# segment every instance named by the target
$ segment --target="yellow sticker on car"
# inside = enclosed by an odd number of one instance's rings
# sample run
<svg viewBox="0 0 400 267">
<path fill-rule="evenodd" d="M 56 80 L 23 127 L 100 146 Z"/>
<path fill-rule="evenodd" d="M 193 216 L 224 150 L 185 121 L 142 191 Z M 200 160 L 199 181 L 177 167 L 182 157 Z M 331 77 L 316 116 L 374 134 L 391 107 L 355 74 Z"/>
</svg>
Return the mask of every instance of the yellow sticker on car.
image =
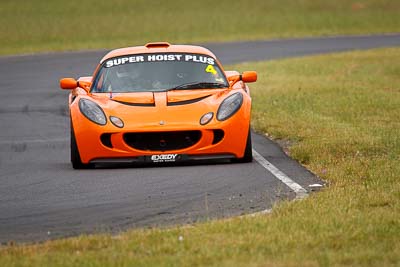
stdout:
<svg viewBox="0 0 400 267">
<path fill-rule="evenodd" d="M 213 65 L 208 65 L 205 70 L 207 73 L 213 73 L 211 74 L 216 75 L 217 73 L 217 72 L 214 67 Z"/>
</svg>

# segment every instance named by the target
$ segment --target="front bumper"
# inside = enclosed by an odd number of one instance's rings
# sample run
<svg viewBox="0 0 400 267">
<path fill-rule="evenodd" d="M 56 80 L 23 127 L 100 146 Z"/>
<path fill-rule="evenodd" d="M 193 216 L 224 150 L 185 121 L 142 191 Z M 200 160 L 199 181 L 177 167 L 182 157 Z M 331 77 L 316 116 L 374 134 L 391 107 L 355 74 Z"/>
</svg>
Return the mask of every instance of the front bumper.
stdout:
<svg viewBox="0 0 400 267">
<path fill-rule="evenodd" d="M 72 123 L 82 163 L 124 162 L 158 162 L 150 159 L 155 155 L 179 155 L 177 159 L 182 160 L 197 160 L 227 158 L 239 158 L 243 157 L 249 126 L 250 116 L 244 116 L 244 112 L 239 112 L 228 120 L 223 122 L 214 122 L 204 126 L 194 124 L 189 128 L 186 124 L 184 129 L 178 125 L 174 125 L 170 126 L 162 125 L 155 126 L 151 128 L 137 129 L 126 127 L 119 129 L 109 123 L 105 126 L 100 126 L 89 121 L 79 113 L 72 117 Z M 148 147 L 144 146 L 138 148 L 126 141 L 126 136 L 133 133 L 180 133 L 187 131 L 195 131 L 200 133 L 198 140 L 191 145 L 186 144 L 177 149 L 172 148 L 164 149 L 151 146 Z"/>
</svg>

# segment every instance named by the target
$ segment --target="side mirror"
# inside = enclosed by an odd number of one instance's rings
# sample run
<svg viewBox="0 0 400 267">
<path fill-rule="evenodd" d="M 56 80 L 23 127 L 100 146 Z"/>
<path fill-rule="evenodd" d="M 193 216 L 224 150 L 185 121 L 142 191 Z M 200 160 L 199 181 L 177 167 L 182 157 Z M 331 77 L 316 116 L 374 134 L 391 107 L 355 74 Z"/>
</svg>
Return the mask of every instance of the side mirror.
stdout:
<svg viewBox="0 0 400 267">
<path fill-rule="evenodd" d="M 237 75 L 229 76 L 228 79 L 231 89 L 234 84 L 235 84 L 239 81 L 242 81 L 246 83 L 249 83 L 257 81 L 257 72 L 253 71 L 246 71 L 241 74 L 242 75 Z"/>
<path fill-rule="evenodd" d="M 89 93 L 91 82 L 83 80 L 78 80 L 78 81 L 73 78 L 64 78 L 60 80 L 60 88 L 68 90 L 75 89 L 78 87 L 82 88 L 83 89 L 88 93 Z"/>
<path fill-rule="evenodd" d="M 78 82 L 73 78 L 64 78 L 60 80 L 60 85 L 61 89 L 65 89 L 67 90 L 74 89 L 78 87 Z"/>
<path fill-rule="evenodd" d="M 257 80 L 257 72 L 253 71 L 245 71 L 244 73 L 243 71 L 242 77 L 242 81 L 246 83 L 250 83 L 258 81 Z"/>
</svg>

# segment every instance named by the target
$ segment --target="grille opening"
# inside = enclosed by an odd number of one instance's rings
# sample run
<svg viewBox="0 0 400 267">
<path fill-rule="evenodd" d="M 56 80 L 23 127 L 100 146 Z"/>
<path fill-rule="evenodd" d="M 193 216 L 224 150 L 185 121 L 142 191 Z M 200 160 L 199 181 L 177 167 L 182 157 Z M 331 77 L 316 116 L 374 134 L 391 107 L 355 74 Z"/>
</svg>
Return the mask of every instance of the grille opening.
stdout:
<svg viewBox="0 0 400 267">
<path fill-rule="evenodd" d="M 183 149 L 187 148 L 195 144 L 200 140 L 201 136 L 201 131 L 173 131 L 171 132 L 151 132 L 131 133 L 127 133 L 123 136 L 125 143 L 131 147 L 139 150 L 150 151 L 165 151 Z"/>
<path fill-rule="evenodd" d="M 212 144 L 216 144 L 222 140 L 224 136 L 224 131 L 219 129 L 215 129 L 214 131 L 213 129 L 214 137 L 212 143 Z"/>
<path fill-rule="evenodd" d="M 100 138 L 103 145 L 110 148 L 114 148 L 113 147 L 111 140 L 111 133 L 105 133 L 101 135 Z"/>
</svg>

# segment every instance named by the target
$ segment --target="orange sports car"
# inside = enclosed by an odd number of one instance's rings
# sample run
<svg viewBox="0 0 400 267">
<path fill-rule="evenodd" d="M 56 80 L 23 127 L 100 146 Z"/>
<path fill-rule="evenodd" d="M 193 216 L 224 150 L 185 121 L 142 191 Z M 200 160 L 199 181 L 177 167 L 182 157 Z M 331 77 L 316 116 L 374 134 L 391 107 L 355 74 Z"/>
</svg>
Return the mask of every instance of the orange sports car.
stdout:
<svg viewBox="0 0 400 267">
<path fill-rule="evenodd" d="M 104 56 L 91 77 L 82 77 L 77 80 L 73 78 L 64 78 L 60 80 L 60 88 L 70 90 L 69 103 L 71 123 L 71 161 L 74 169 L 92 168 L 96 163 L 119 162 L 174 162 L 190 160 L 219 159 L 229 159 L 240 162 L 250 162 L 252 158 L 252 150 L 250 130 L 251 100 L 249 89 L 246 83 L 257 81 L 257 74 L 253 71 L 248 71 L 241 74 L 235 71 L 224 71 L 220 63 L 212 52 L 200 46 L 174 45 L 164 42 L 158 42 L 135 47 L 131 47 L 113 50 Z"/>
</svg>

